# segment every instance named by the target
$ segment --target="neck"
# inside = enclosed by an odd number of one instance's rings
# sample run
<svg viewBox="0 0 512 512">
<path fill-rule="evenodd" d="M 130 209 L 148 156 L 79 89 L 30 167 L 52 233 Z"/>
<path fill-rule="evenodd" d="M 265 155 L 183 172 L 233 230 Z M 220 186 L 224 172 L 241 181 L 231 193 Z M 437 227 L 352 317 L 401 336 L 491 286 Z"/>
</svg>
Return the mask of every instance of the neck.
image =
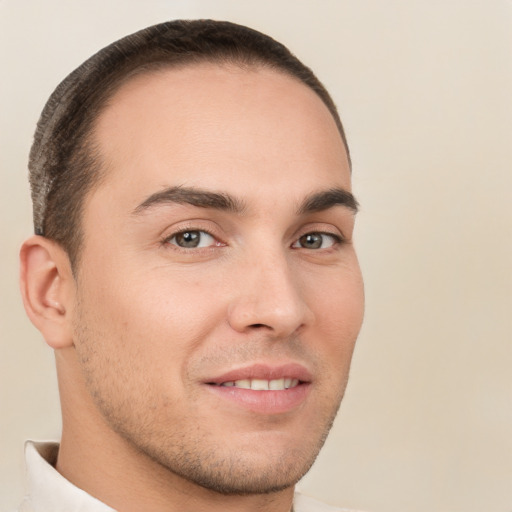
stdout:
<svg viewBox="0 0 512 512">
<path fill-rule="evenodd" d="M 175 474 L 148 456 L 111 429 L 97 409 L 85 387 L 85 383 L 76 377 L 81 374 L 74 366 L 74 352 L 72 348 L 57 352 L 57 364 L 63 421 L 62 438 L 56 468 L 70 482 L 119 512 L 195 512 L 202 509 L 211 512 L 288 512 L 292 509 L 293 487 L 274 493 L 258 495 L 224 495 L 198 485 Z"/>
</svg>

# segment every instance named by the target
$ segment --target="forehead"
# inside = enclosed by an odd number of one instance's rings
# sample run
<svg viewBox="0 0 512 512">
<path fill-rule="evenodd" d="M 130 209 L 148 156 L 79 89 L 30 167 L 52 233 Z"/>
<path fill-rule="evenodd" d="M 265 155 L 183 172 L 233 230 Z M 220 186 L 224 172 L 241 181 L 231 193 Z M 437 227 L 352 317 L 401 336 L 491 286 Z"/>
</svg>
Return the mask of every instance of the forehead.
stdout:
<svg viewBox="0 0 512 512">
<path fill-rule="evenodd" d="M 164 69 L 135 77 L 120 88 L 99 117 L 93 134 L 107 169 L 106 182 L 129 183 L 133 191 L 141 194 L 154 192 L 155 188 L 173 185 L 201 186 L 216 189 L 229 186 L 234 194 L 244 194 L 255 178 L 260 186 L 286 187 L 291 194 L 295 180 L 313 189 L 319 177 L 336 181 L 333 185 L 350 189 L 350 173 L 345 149 L 336 124 L 329 111 L 315 92 L 294 78 L 270 69 L 259 67 L 245 69 L 232 65 L 200 64 L 179 69 Z"/>
</svg>

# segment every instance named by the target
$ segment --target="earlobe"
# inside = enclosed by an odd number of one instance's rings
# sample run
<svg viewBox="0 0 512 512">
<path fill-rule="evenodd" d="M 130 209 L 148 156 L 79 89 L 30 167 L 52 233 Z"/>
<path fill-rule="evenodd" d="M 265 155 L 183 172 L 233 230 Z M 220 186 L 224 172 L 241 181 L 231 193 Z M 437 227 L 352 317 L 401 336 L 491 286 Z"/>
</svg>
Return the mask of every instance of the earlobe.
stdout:
<svg viewBox="0 0 512 512">
<path fill-rule="evenodd" d="M 40 236 L 34 236 L 25 241 L 20 251 L 20 286 L 25 309 L 31 321 L 42 334 L 47 344 L 56 349 L 72 346 L 71 313 L 74 288 L 74 281 L 66 252 L 57 243 Z"/>
</svg>

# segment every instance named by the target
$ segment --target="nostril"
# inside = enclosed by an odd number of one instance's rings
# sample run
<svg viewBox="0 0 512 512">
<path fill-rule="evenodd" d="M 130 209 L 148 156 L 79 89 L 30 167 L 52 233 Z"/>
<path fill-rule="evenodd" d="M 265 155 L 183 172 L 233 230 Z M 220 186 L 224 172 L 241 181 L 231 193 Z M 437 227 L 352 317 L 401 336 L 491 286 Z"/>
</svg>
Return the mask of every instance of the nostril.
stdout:
<svg viewBox="0 0 512 512">
<path fill-rule="evenodd" d="M 260 328 L 265 328 L 269 327 L 264 324 L 259 323 L 258 324 L 254 324 L 250 325 L 251 328 L 255 328 L 262 329 Z"/>
</svg>

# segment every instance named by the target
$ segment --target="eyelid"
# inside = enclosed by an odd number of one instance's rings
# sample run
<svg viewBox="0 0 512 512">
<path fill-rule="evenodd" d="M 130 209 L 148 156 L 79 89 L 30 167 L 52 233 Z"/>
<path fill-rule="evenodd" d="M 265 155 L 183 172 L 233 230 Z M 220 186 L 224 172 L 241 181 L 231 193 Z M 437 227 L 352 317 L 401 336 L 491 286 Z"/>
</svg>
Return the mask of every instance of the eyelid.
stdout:
<svg viewBox="0 0 512 512">
<path fill-rule="evenodd" d="M 217 230 L 202 226 L 203 221 L 191 221 L 184 223 L 180 223 L 179 227 L 169 228 L 164 231 L 160 238 L 160 245 L 169 247 L 170 246 L 176 250 L 188 252 L 206 250 L 219 246 L 223 246 L 227 245 L 221 237 L 216 232 Z M 207 247 L 191 248 L 184 248 L 177 245 L 169 243 L 172 239 L 181 234 L 188 232 L 195 232 L 205 233 L 214 239 L 215 243 Z"/>
<path fill-rule="evenodd" d="M 308 230 L 302 234 L 295 240 L 291 246 L 293 248 L 301 249 L 305 249 L 309 251 L 315 251 L 328 250 L 345 243 L 346 241 L 345 237 L 339 233 L 334 233 L 330 231 L 312 230 Z M 298 245 L 303 237 L 309 235 L 314 235 L 319 235 L 333 238 L 333 243 L 330 247 L 324 248 L 313 249 L 313 248 L 302 247 Z"/>
<path fill-rule="evenodd" d="M 296 232 L 295 239 L 298 239 L 303 236 L 308 234 L 315 233 L 327 235 L 332 236 L 338 238 L 342 242 L 348 241 L 351 237 L 346 236 L 339 223 L 325 222 L 319 221 L 321 222 L 312 222 L 301 226 Z"/>
<path fill-rule="evenodd" d="M 208 248 L 212 246 L 218 246 L 218 241 L 209 233 L 203 230 L 188 230 L 180 233 L 177 233 L 173 236 L 169 238 L 167 243 L 177 246 L 183 249 L 193 249 L 195 250 Z M 199 237 L 197 241 L 198 245 L 197 246 L 185 247 L 179 244 L 178 239 L 183 235 L 190 234 L 192 233 L 199 234 Z M 202 239 L 206 238 L 206 240 Z"/>
<path fill-rule="evenodd" d="M 185 227 L 187 228 L 182 228 L 175 230 L 174 230 L 169 234 L 163 236 L 163 240 L 169 240 L 181 234 L 189 232 L 198 232 L 205 233 L 210 236 L 214 238 L 216 238 L 216 236 L 208 230 L 203 228 L 193 227 Z"/>
</svg>

